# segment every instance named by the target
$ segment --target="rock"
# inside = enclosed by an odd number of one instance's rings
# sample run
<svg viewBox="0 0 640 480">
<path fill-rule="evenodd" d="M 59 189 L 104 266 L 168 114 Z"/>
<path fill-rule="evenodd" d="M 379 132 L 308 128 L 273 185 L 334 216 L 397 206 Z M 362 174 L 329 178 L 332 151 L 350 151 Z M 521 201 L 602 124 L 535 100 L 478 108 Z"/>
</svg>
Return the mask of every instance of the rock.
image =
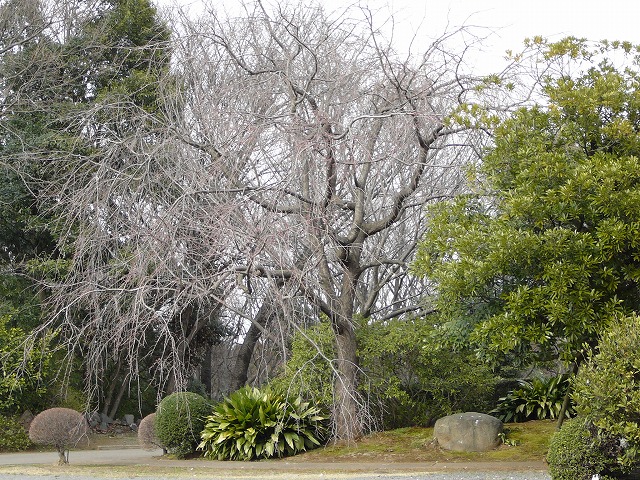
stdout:
<svg viewBox="0 0 640 480">
<path fill-rule="evenodd" d="M 86 416 L 87 422 L 88 422 L 90 427 L 92 428 L 96 428 L 101 422 L 101 417 L 99 413 L 95 411 L 92 412 L 92 413 Z"/>
<path fill-rule="evenodd" d="M 131 426 L 134 422 L 134 415 L 129 414 L 125 414 L 124 416 L 125 424 L 129 426 Z"/>
<path fill-rule="evenodd" d="M 456 414 L 441 418 L 436 421 L 434 431 L 434 435 L 439 445 L 444 449 L 456 451 L 466 451 L 481 452 L 491 450 L 497 447 L 500 443 L 500 439 L 499 435 L 503 430 L 503 423 L 498 419 L 492 416 L 485 414 L 473 412 Z"/>
<path fill-rule="evenodd" d="M 113 418 L 112 420 L 107 414 L 102 413 L 100 414 L 101 422 L 104 423 L 109 424 L 113 422 Z"/>
<path fill-rule="evenodd" d="M 29 429 L 31 423 L 34 418 L 34 417 L 33 413 L 29 410 L 27 410 L 23 412 L 19 419 L 19 422 L 28 433 Z"/>
</svg>

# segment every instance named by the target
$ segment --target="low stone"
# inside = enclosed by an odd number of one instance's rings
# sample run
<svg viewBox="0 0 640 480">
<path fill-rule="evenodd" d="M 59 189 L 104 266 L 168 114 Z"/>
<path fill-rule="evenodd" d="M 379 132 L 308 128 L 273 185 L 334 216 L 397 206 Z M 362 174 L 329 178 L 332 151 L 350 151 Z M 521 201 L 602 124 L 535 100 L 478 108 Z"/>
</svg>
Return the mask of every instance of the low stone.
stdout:
<svg viewBox="0 0 640 480">
<path fill-rule="evenodd" d="M 34 417 L 33 413 L 29 410 L 27 410 L 23 412 L 24 413 L 20 416 L 19 421 L 19 422 L 28 433 L 28 431 L 31 423 L 34 418 Z"/>
<path fill-rule="evenodd" d="M 473 412 L 467 412 L 467 413 L 455 414 L 438 419 L 435 424 L 434 431 L 434 435 L 437 442 L 444 449 L 456 451 L 480 452 L 492 450 L 500 444 L 500 434 L 503 430 L 503 423 L 498 419 L 492 416 L 485 414 Z"/>
<path fill-rule="evenodd" d="M 134 422 L 134 415 L 129 414 L 125 414 L 124 416 L 125 424 L 129 426 L 131 426 Z"/>
</svg>

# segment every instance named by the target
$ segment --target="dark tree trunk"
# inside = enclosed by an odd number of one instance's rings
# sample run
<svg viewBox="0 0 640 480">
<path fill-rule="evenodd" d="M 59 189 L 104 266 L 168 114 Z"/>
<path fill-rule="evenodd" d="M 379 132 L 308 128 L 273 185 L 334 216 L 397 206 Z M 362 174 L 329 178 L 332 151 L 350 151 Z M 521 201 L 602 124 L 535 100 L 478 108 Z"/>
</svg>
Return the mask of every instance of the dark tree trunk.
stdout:
<svg viewBox="0 0 640 480">
<path fill-rule="evenodd" d="M 109 388 L 106 395 L 101 413 L 106 416 L 111 408 L 112 402 L 113 397 L 117 383 L 118 376 L 119 376 L 122 364 L 122 360 L 123 359 L 119 358 L 115 369 L 115 373 L 111 376 L 110 381 Z"/>
<path fill-rule="evenodd" d="M 111 407 L 109 414 L 109 418 L 114 419 L 116 418 L 116 415 L 120 405 L 125 392 L 127 390 L 129 378 L 128 373 L 123 380 L 120 385 L 120 390 L 119 388 L 118 394 Z M 114 381 L 114 385 L 118 382 Z"/>
<path fill-rule="evenodd" d="M 262 304 L 246 334 L 243 342 L 239 347 L 237 356 L 234 364 L 231 370 L 231 380 L 229 385 L 232 392 L 237 390 L 245 385 L 247 381 L 249 367 L 254 350 L 268 321 L 276 315 L 277 311 L 275 306 L 273 300 L 267 297 Z"/>
<path fill-rule="evenodd" d="M 212 362 L 213 346 L 209 345 L 206 350 L 203 361 L 201 366 L 200 375 L 200 380 L 205 388 L 206 396 L 211 399 L 212 393 Z"/>
</svg>

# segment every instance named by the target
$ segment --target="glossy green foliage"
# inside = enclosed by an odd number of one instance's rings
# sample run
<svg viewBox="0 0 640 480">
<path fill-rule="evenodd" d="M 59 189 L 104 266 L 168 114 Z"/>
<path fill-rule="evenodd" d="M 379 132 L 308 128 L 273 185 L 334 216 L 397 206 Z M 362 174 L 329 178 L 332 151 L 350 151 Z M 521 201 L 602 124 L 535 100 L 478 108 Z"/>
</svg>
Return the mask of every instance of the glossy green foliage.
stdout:
<svg viewBox="0 0 640 480">
<path fill-rule="evenodd" d="M 45 407 L 47 399 L 48 384 L 52 375 L 50 364 L 52 354 L 48 348 L 50 339 L 43 340 L 40 345 L 36 345 L 27 351 L 24 346 L 28 335 L 20 328 L 10 326 L 10 316 L 0 316 L 0 414 L 7 414 L 18 415 L 28 409 L 39 410 Z"/>
<path fill-rule="evenodd" d="M 638 463 L 638 454 L 640 450 L 640 318 L 635 315 L 618 319 L 601 338 L 597 351 L 581 369 L 575 381 L 574 396 L 579 414 L 588 418 L 605 434 L 625 439 L 627 446 L 619 460 L 624 466 L 632 466 Z"/>
<path fill-rule="evenodd" d="M 374 405 L 380 405 L 380 414 L 385 429 L 409 426 L 429 426 L 440 417 L 458 412 L 471 411 L 486 412 L 491 408 L 497 376 L 468 349 L 453 350 L 440 335 L 439 329 L 427 319 L 390 320 L 383 324 L 369 323 L 358 330 L 359 346 L 358 354 L 363 372 L 363 387 Z"/>
<path fill-rule="evenodd" d="M 0 416 L 0 452 L 4 452 L 25 450 L 32 445 L 29 439 L 28 434 L 17 418 Z"/>
<path fill-rule="evenodd" d="M 549 465 L 549 470 L 552 480 L 591 480 L 597 474 L 601 480 L 612 479 L 605 473 L 612 473 L 618 471 L 615 459 L 617 448 L 615 439 L 599 436 L 591 424 L 579 416 L 575 419 L 564 423 L 562 429 L 552 437 L 546 459 Z"/>
<path fill-rule="evenodd" d="M 305 402 L 299 397 L 293 399 L 269 388 L 262 390 L 250 387 L 243 387 L 214 408 L 213 414 L 208 417 L 202 436 L 202 441 L 198 448 L 203 450 L 206 457 L 221 460 L 251 460 L 265 458 L 290 456 L 320 446 L 326 437 L 325 417 L 317 407 Z"/>
<path fill-rule="evenodd" d="M 359 366 L 361 370 L 360 392 L 369 400 L 376 417 L 382 420 L 382 425 L 385 429 L 419 425 L 431 425 L 438 417 L 461 411 L 488 411 L 492 406 L 493 393 L 497 378 L 486 365 L 467 349 L 453 350 L 439 334 L 439 329 L 426 319 L 394 320 L 382 324 L 361 322 L 362 326 L 357 329 Z M 296 335 L 292 343 L 291 353 L 282 373 L 272 384 L 277 388 L 286 390 L 303 396 L 326 408 L 331 407 L 334 375 L 330 359 L 335 358 L 331 326 L 327 323 L 320 323 Z"/>
<path fill-rule="evenodd" d="M 155 429 L 158 440 L 168 452 L 179 458 L 182 458 L 195 452 L 200 440 L 200 434 L 204 428 L 206 416 L 210 413 L 211 405 L 207 399 L 197 394 L 189 392 L 173 393 L 164 398 L 158 406 L 155 418 Z"/>
<path fill-rule="evenodd" d="M 584 343 L 595 344 L 598 335 L 619 312 L 640 309 L 640 161 L 640 80 L 636 60 L 625 68 L 615 69 L 606 59 L 597 64 L 583 52 L 580 60 L 592 62 L 589 69 L 573 76 L 565 72 L 545 79 L 546 106 L 521 109 L 495 129 L 495 144 L 485 157 L 468 194 L 433 207 L 428 213 L 430 221 L 414 266 L 416 272 L 437 282 L 439 311 L 451 334 L 464 342 L 470 338 L 489 360 L 503 360 L 506 354 L 525 363 L 550 354 L 572 362 Z M 573 40 L 546 48 L 544 57 L 549 64 L 578 61 L 568 54 L 579 54 L 585 46 Z"/>
<path fill-rule="evenodd" d="M 509 392 L 506 396 L 499 399 L 497 407 L 489 413 L 495 416 L 504 422 L 521 422 L 532 420 L 557 419 L 560 413 L 565 397 L 570 385 L 569 378 L 566 374 L 547 378 L 535 378 L 531 380 L 519 380 L 520 387 Z M 565 413 L 565 418 L 570 418 L 576 414 L 573 405 L 569 405 Z"/>
</svg>

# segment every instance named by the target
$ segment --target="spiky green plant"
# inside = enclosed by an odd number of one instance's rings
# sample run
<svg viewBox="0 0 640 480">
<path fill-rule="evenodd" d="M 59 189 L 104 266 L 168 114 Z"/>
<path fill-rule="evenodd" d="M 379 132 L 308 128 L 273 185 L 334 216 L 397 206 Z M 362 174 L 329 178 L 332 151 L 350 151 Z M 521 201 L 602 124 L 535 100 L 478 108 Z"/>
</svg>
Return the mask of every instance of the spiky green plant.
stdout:
<svg viewBox="0 0 640 480">
<path fill-rule="evenodd" d="M 547 379 L 535 378 L 530 381 L 519 380 L 520 388 L 514 390 L 498 400 L 498 406 L 489 413 L 506 422 L 523 422 L 528 420 L 557 419 L 560 412 L 566 392 L 569 387 L 569 375 L 558 375 Z M 566 419 L 575 415 L 574 404 L 570 404 L 565 413 Z"/>
<path fill-rule="evenodd" d="M 256 388 L 244 387 L 231 395 L 215 407 L 213 413 L 207 419 L 198 449 L 203 450 L 205 457 L 221 460 L 251 460 L 265 458 L 289 456 L 321 445 L 326 434 L 325 419 L 319 408 L 303 401 L 300 397 L 289 400 L 286 395 L 268 388 L 261 391 Z"/>
</svg>

